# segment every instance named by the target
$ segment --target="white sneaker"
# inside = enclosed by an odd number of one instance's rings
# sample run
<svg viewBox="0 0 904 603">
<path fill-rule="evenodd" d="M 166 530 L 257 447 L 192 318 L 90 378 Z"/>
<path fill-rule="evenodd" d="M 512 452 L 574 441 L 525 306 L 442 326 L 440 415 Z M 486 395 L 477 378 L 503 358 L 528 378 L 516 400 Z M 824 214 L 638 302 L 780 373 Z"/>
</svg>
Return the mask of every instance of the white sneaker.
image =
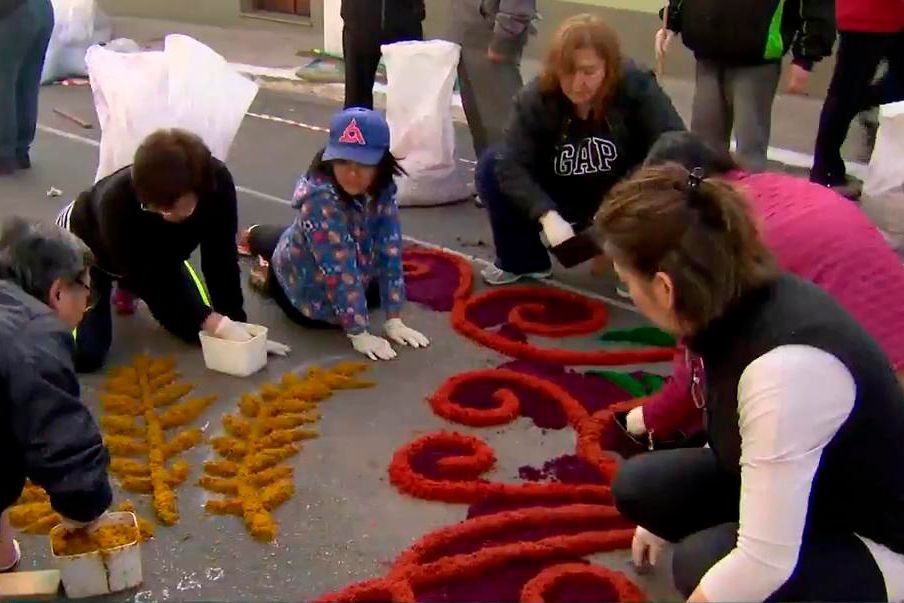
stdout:
<svg viewBox="0 0 904 603">
<path fill-rule="evenodd" d="M 521 274 L 517 274 L 505 271 L 494 265 L 490 265 L 482 270 L 481 275 L 485 282 L 489 285 L 495 286 L 511 284 L 519 281 L 523 279 L 533 279 L 542 280 L 550 278 L 553 275 L 551 270 Z"/>
</svg>

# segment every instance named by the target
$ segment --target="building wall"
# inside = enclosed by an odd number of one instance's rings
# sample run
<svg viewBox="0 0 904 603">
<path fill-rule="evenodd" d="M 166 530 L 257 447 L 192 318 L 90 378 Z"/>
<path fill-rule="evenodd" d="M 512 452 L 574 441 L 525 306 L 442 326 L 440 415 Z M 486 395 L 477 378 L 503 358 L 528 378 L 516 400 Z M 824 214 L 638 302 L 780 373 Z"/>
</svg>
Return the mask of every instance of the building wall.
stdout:
<svg viewBox="0 0 904 603">
<path fill-rule="evenodd" d="M 529 57 L 540 58 L 557 24 L 565 17 L 583 12 L 591 12 L 602 15 L 619 31 L 625 54 L 649 65 L 653 63 L 653 37 L 660 23 L 657 15 L 659 8 L 665 4 L 665 0 L 539 0 L 542 19 L 538 25 L 539 33 L 526 50 Z M 97 0 L 106 11 L 114 15 L 148 17 L 218 25 L 234 25 L 240 23 L 242 11 L 250 11 L 253 0 Z M 425 34 L 429 37 L 442 36 L 448 27 L 450 3 L 456 0 L 426 0 L 428 17 L 425 26 Z M 666 75 L 687 78 L 693 77 L 693 57 L 677 40 L 667 58 Z M 827 59 L 817 67 L 811 87 L 815 91 L 824 91 L 827 87 L 833 62 Z M 311 26 L 318 29 L 322 27 L 323 0 L 311 0 Z"/>
</svg>

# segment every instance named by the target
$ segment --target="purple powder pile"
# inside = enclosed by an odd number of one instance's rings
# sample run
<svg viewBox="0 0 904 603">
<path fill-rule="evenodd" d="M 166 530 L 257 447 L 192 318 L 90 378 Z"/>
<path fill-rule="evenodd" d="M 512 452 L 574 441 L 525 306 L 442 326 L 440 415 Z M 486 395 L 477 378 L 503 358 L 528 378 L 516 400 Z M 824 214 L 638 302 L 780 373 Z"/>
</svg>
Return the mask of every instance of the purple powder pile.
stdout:
<svg viewBox="0 0 904 603">
<path fill-rule="evenodd" d="M 512 562 L 475 577 L 458 580 L 416 592 L 416 600 L 420 603 L 517 603 L 520 599 L 521 591 L 525 584 L 546 568 L 564 562 L 574 562 L 580 560 L 566 558 L 560 560 L 539 562 L 535 561 Z"/>
<path fill-rule="evenodd" d="M 410 260 L 429 265 L 429 273 L 413 278 L 406 278 L 405 282 L 407 298 L 411 301 L 424 305 L 435 311 L 446 312 L 450 311 L 454 304 L 454 294 L 459 284 L 459 272 L 457 267 L 453 262 L 437 257 L 418 255 Z"/>
<path fill-rule="evenodd" d="M 466 314 L 467 319 L 483 328 L 492 327 L 506 322 L 512 309 L 516 306 L 532 303 L 536 303 L 543 306 L 542 310 L 535 312 L 524 312 L 523 316 L 531 321 L 550 325 L 569 324 L 586 320 L 591 317 L 590 309 L 576 303 L 564 301 L 546 296 L 542 294 L 542 289 L 538 288 L 535 294 L 526 293 L 519 299 L 502 298 L 498 299 L 491 299 L 469 307 Z"/>
<path fill-rule="evenodd" d="M 529 500 L 513 500 L 509 498 L 502 499 L 490 497 L 473 504 L 469 507 L 467 516 L 468 520 L 477 517 L 499 513 L 507 511 L 517 510 L 535 507 L 542 507 L 553 508 L 575 504 L 572 498 L 551 494 L 542 498 L 533 497 Z"/>
<path fill-rule="evenodd" d="M 582 458 L 575 455 L 565 455 L 546 462 L 541 469 L 525 466 L 519 468 L 519 478 L 529 481 L 545 481 L 576 485 L 587 484 L 605 485 L 606 481 L 604 477 L 596 467 Z"/>
</svg>

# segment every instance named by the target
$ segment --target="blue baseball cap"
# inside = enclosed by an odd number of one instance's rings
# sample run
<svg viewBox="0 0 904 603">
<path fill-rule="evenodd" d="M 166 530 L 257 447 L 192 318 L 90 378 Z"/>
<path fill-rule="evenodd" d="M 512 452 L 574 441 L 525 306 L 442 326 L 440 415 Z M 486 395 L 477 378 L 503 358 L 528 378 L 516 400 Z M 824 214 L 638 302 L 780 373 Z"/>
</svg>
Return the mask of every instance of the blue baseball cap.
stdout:
<svg viewBox="0 0 904 603">
<path fill-rule="evenodd" d="M 323 160 L 346 160 L 365 165 L 378 165 L 390 145 L 390 132 L 388 124 L 382 115 L 375 111 L 363 108 L 348 108 L 334 115 L 330 123 L 329 142 L 323 154 Z"/>
</svg>

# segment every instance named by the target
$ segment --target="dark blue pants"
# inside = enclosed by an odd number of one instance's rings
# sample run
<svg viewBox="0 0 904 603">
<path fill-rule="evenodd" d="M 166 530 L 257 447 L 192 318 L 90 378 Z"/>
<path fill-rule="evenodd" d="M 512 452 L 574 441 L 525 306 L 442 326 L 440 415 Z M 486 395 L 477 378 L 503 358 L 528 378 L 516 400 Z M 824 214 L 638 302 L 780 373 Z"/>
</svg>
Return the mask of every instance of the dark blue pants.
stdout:
<svg viewBox="0 0 904 603">
<path fill-rule="evenodd" d="M 496 265 L 503 270 L 516 274 L 525 274 L 549 270 L 551 266 L 549 255 L 540 238 L 540 226 L 538 222 L 529 218 L 506 194 L 501 191 L 495 174 L 498 152 L 497 148 L 491 147 L 480 157 L 475 172 L 475 180 L 476 190 L 489 215 L 496 253 Z"/>
<path fill-rule="evenodd" d="M 38 97 L 45 53 L 52 33 L 54 22 L 53 8 L 50 0 L 27 0 L 24 4 L 0 20 L 0 169 L 14 167 L 17 158 L 24 161 L 35 136 L 38 112 Z"/>
</svg>

